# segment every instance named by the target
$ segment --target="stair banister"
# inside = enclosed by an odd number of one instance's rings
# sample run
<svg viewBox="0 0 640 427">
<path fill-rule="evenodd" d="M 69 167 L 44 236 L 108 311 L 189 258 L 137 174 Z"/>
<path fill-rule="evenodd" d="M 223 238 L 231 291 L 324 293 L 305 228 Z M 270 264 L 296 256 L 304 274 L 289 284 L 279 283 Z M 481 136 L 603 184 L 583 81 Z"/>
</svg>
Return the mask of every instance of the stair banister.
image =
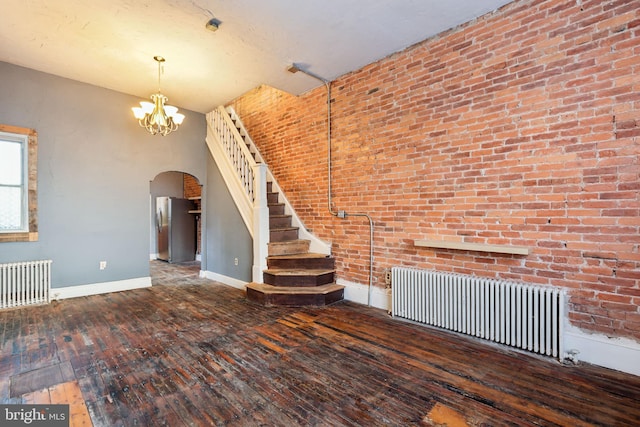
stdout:
<svg viewBox="0 0 640 427">
<path fill-rule="evenodd" d="M 254 197 L 253 193 L 254 189 L 253 178 L 253 166 L 257 163 L 232 120 L 224 106 L 220 106 L 211 113 L 214 120 L 214 132 L 220 137 L 220 141 L 240 180 L 250 200 L 253 201 Z"/>
<path fill-rule="evenodd" d="M 225 148 L 225 144 L 230 144 L 224 140 L 230 138 L 231 134 L 221 121 L 218 111 L 215 110 L 207 114 L 207 132 L 206 143 L 218 168 L 240 214 L 249 232 L 253 234 L 252 219 L 252 206 L 253 202 L 252 197 L 248 194 L 230 157 L 229 157 Z"/>
</svg>

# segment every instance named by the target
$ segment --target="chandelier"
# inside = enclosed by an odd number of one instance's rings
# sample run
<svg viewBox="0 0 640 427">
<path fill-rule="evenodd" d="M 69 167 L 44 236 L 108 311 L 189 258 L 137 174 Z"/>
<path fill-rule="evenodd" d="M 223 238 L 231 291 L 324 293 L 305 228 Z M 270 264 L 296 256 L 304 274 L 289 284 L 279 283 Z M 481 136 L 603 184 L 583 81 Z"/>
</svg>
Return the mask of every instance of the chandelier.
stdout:
<svg viewBox="0 0 640 427">
<path fill-rule="evenodd" d="M 153 135 L 159 134 L 165 136 L 177 129 L 179 125 L 183 122 L 185 116 L 177 112 L 179 108 L 165 104 L 169 99 L 161 93 L 160 85 L 161 65 L 165 60 L 162 56 L 154 56 L 154 60 L 158 62 L 158 92 L 151 95 L 152 102 L 144 101 L 139 103 L 141 106 L 132 108 L 134 116 L 138 119 L 140 125 Z"/>
</svg>

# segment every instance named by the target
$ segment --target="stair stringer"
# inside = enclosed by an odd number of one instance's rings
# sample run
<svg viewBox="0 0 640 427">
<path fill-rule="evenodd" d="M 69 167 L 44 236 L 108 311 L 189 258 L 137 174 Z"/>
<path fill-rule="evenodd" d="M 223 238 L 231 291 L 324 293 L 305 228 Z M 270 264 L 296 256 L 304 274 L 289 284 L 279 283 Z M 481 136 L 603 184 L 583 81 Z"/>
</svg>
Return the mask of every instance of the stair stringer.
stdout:
<svg viewBox="0 0 640 427">
<path fill-rule="evenodd" d="M 309 231 L 296 213 L 292 205 L 286 197 L 284 192 L 279 185 L 275 177 L 267 165 L 267 181 L 272 183 L 272 190 L 278 193 L 278 202 L 285 204 L 285 214 L 291 215 L 292 225 L 299 228 L 299 239 L 310 241 L 309 251 L 312 252 L 327 255 L 331 255 L 331 244 L 322 240 Z M 266 164 L 263 159 L 257 147 L 251 138 L 238 115 L 232 107 L 228 105 L 225 109 L 236 126 L 240 135 L 242 136 L 250 152 L 255 153 L 255 158 L 257 162 Z"/>
</svg>

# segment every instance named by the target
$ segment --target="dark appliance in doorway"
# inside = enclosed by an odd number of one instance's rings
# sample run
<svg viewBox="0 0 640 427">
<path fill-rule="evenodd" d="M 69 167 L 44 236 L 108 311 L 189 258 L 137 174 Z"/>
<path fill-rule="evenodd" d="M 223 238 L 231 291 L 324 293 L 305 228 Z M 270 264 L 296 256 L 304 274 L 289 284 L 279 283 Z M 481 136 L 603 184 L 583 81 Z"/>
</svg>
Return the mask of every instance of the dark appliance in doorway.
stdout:
<svg viewBox="0 0 640 427">
<path fill-rule="evenodd" d="M 188 212 L 194 208 L 192 200 L 170 197 L 156 197 L 157 246 L 158 259 L 173 263 L 195 261 L 196 241 L 196 222 L 194 216 Z"/>
</svg>

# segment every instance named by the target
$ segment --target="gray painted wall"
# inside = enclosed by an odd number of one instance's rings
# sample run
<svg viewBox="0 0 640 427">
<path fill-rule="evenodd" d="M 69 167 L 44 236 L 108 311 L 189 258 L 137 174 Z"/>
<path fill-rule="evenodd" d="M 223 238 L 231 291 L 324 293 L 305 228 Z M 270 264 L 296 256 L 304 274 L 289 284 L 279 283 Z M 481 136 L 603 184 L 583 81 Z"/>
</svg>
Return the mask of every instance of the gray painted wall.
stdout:
<svg viewBox="0 0 640 427">
<path fill-rule="evenodd" d="M 166 171 L 185 171 L 205 183 L 208 153 L 205 143 L 206 125 L 204 114 L 182 110 L 187 117 L 179 130 L 165 137 L 150 135 L 138 125 L 130 110 L 142 100 L 136 97 L 0 62 L 0 123 L 36 129 L 38 133 L 38 207 L 39 241 L 33 242 L 0 243 L 0 262 L 52 259 L 52 284 L 53 288 L 145 277 L 149 276 L 150 214 L 150 182 L 160 173 Z M 107 260 L 107 268 L 100 272 L 98 263 Z"/>
<path fill-rule="evenodd" d="M 253 253 L 253 241 L 228 190 L 211 154 L 207 155 L 207 179 L 203 189 L 203 204 L 206 214 L 203 224 L 204 235 L 203 248 L 203 265 L 206 258 L 206 270 L 247 282 L 251 281 L 252 275 Z M 238 258 L 238 266 L 235 265 L 235 258 Z"/>
</svg>

